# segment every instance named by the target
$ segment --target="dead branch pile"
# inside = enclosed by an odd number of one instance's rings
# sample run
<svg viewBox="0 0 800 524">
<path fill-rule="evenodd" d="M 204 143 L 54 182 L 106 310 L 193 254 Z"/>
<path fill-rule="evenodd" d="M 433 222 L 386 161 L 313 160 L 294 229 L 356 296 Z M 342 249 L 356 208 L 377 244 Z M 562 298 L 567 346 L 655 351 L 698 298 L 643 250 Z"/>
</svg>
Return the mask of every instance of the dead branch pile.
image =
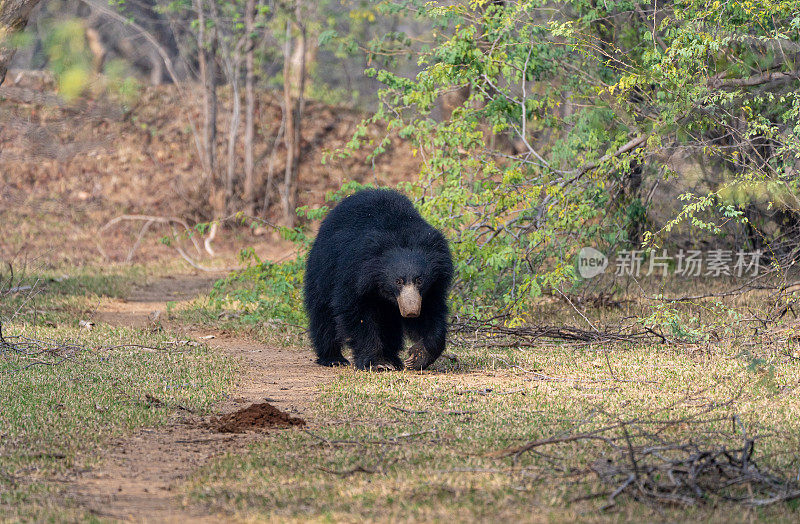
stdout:
<svg viewBox="0 0 800 524">
<path fill-rule="evenodd" d="M 490 453 L 490 458 L 513 457 L 516 463 L 523 454 L 531 453 L 545 458 L 560 471 L 576 470 L 588 480 L 587 474 L 599 480 L 602 489 L 580 499 L 605 498 L 604 510 L 612 508 L 622 495 L 639 501 L 661 504 L 691 506 L 727 501 L 751 507 L 759 507 L 800 498 L 800 480 L 792 473 L 781 474 L 760 463 L 769 458 L 765 453 L 756 456 L 757 443 L 766 442 L 767 435 L 750 436 L 738 416 L 720 413 L 720 409 L 730 409 L 731 403 L 721 405 L 712 405 L 697 414 L 680 417 L 669 416 L 676 404 L 647 417 L 620 420 L 602 411 L 597 412 L 607 421 L 589 430 L 577 431 L 586 421 L 567 432 Z M 570 468 L 567 463 L 576 453 L 563 453 L 566 446 L 575 446 L 583 454 L 588 453 L 588 467 Z"/>
<path fill-rule="evenodd" d="M 611 507 L 618 495 L 626 494 L 636 499 L 647 499 L 659 502 L 686 505 L 703 504 L 718 499 L 742 503 L 748 506 L 763 506 L 800 497 L 800 487 L 797 482 L 784 479 L 765 471 L 754 461 L 755 439 L 743 438 L 740 446 L 730 448 L 724 445 L 707 445 L 692 441 L 682 443 L 674 442 L 652 443 L 623 449 L 618 437 L 616 459 L 608 458 L 596 461 L 591 467 L 603 483 L 614 488 L 605 507 Z"/>
<path fill-rule="evenodd" d="M 190 340 L 177 340 L 165 343 L 163 347 L 134 344 L 122 344 L 110 346 L 96 346 L 92 347 L 74 342 L 53 340 L 44 338 L 32 338 L 20 335 L 6 335 L 3 331 L 3 323 L 0 319 L 0 358 L 11 364 L 4 369 L 0 365 L 0 375 L 15 373 L 36 366 L 55 366 L 67 361 L 75 361 L 81 364 L 86 364 L 77 357 L 90 351 L 97 353 L 108 352 L 113 350 L 134 348 L 149 351 L 171 351 L 180 346 L 192 346 L 198 343 Z"/>
<path fill-rule="evenodd" d="M 18 367 L 0 370 L 0 374 L 14 373 L 35 366 L 54 366 L 74 358 L 80 353 L 86 351 L 85 347 L 77 344 L 43 339 L 35 339 L 18 335 L 12 336 L 4 335 L 2 321 L 0 321 L 0 357 L 6 357 L 13 359 L 15 363 L 19 363 Z"/>
<path fill-rule="evenodd" d="M 497 347 L 513 346 L 517 347 L 538 345 L 543 340 L 592 343 L 609 342 L 657 342 L 662 343 L 667 341 L 666 337 L 647 327 L 639 330 L 629 326 L 620 326 L 605 330 L 593 329 L 588 330 L 570 326 L 549 326 L 543 325 L 535 326 L 531 325 L 515 327 L 503 326 L 497 319 L 483 320 L 472 318 L 457 318 L 450 324 L 450 332 L 456 338 L 473 345 Z"/>
</svg>

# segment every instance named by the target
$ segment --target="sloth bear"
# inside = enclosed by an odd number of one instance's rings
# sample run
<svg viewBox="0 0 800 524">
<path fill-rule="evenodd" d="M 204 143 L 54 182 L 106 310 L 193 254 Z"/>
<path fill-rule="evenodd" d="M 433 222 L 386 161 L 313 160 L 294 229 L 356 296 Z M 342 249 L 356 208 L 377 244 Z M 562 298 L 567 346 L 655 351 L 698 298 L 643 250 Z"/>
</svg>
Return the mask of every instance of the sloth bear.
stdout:
<svg viewBox="0 0 800 524">
<path fill-rule="evenodd" d="M 404 362 L 398 356 L 403 347 L 404 334 L 416 343 L 405 365 L 423 370 L 437 359 L 445 348 L 448 310 L 446 300 L 453 273 L 453 265 L 447 241 L 443 235 L 424 220 L 406 197 L 395 190 L 361 190 L 340 202 L 324 220 L 308 257 L 305 278 L 305 305 L 310 321 L 310 334 L 317 356 L 317 363 L 325 366 L 348 365 L 349 361 L 341 354 L 344 343 L 352 347 L 354 363 L 358 369 L 404 369 Z"/>
</svg>

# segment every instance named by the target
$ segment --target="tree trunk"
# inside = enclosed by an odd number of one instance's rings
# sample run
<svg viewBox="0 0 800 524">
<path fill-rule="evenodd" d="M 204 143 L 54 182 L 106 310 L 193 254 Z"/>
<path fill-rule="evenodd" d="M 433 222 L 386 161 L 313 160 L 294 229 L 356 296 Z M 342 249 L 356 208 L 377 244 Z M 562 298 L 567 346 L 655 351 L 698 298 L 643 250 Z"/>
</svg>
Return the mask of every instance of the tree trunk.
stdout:
<svg viewBox="0 0 800 524">
<path fill-rule="evenodd" d="M 271 204 L 271 199 L 274 177 L 274 170 L 275 160 L 279 144 L 283 140 L 286 124 L 286 116 L 285 111 L 282 114 L 281 122 L 277 133 L 274 139 L 270 156 L 264 192 L 264 197 L 262 209 L 262 216 L 266 218 Z"/>
<path fill-rule="evenodd" d="M 210 47 L 208 55 L 207 63 L 209 107 L 209 134 L 207 140 L 207 147 L 212 180 L 216 179 L 217 164 L 216 151 L 217 125 L 218 101 L 217 93 L 218 75 L 218 65 L 217 61 L 218 47 L 218 37 L 217 30 L 214 28 L 211 38 Z"/>
<path fill-rule="evenodd" d="M 223 217 L 226 213 L 227 201 L 225 189 L 219 171 L 219 163 L 217 154 L 218 116 L 219 108 L 217 91 L 220 77 L 220 70 L 219 59 L 221 42 L 219 28 L 221 23 L 216 0 L 210 0 L 211 31 L 206 62 L 208 80 L 209 112 L 209 131 L 206 146 L 210 160 L 211 179 L 210 192 L 210 202 L 215 218 Z"/>
<path fill-rule="evenodd" d="M 223 67 L 226 78 L 232 89 L 232 105 L 229 123 L 229 130 L 227 142 L 227 152 L 226 173 L 224 181 L 224 192 L 220 212 L 226 214 L 232 211 L 234 204 L 234 188 L 237 184 L 236 175 L 236 146 L 241 117 L 240 75 L 241 69 L 241 51 L 247 40 L 246 36 L 241 37 L 232 48 L 229 38 L 223 34 L 222 38 L 217 38 L 222 52 L 219 58 Z M 215 0 L 211 0 L 211 15 L 216 37 L 216 28 L 223 28 L 225 23 L 220 15 L 219 8 Z"/>
<path fill-rule="evenodd" d="M 203 139 L 202 149 L 200 152 L 204 166 L 205 176 L 205 184 L 210 188 L 212 184 L 213 178 L 211 154 L 210 139 L 212 132 L 212 126 L 211 111 L 212 105 L 210 93 L 209 71 L 205 12 L 202 0 L 194 0 L 194 5 L 198 18 L 198 26 L 197 39 L 199 70 L 200 75 L 203 85 Z"/>
<path fill-rule="evenodd" d="M 5 47 L 3 42 L 7 42 L 12 33 L 22 30 L 25 26 L 29 15 L 33 8 L 38 4 L 39 0 L 0 0 L 0 86 L 3 83 L 7 70 L 8 65 L 13 57 L 15 49 L 12 47 Z"/>
<path fill-rule="evenodd" d="M 93 57 L 93 72 L 97 74 L 101 73 L 104 65 L 107 52 L 106 47 L 103 45 L 102 38 L 99 31 L 91 26 L 87 26 L 85 32 L 87 42 Z M 161 64 L 160 58 L 156 55 L 155 55 L 159 64 Z"/>
<path fill-rule="evenodd" d="M 255 66 L 254 61 L 256 0 L 247 0 L 245 8 L 245 29 L 247 36 L 245 59 L 246 76 L 245 81 L 245 95 L 246 101 L 244 143 L 244 198 L 245 212 L 249 215 L 254 215 L 255 211 L 254 186 L 254 136 L 255 90 Z"/>
<path fill-rule="evenodd" d="M 304 94 L 306 75 L 306 28 L 301 22 L 301 2 L 297 1 L 295 14 L 299 31 L 296 54 L 299 58 L 299 64 L 292 60 L 292 22 L 287 20 L 287 41 L 284 51 L 284 110 L 286 117 L 285 139 L 287 151 L 287 159 L 284 177 L 283 199 L 283 209 L 285 222 L 290 228 L 294 225 L 296 216 L 295 212 L 300 156 L 301 122 L 304 105 Z"/>
<path fill-rule="evenodd" d="M 289 217 L 290 201 L 290 184 L 294 169 L 293 161 L 294 159 L 294 129 L 293 106 L 291 84 L 291 63 L 290 59 L 292 52 L 292 24 L 290 20 L 286 21 L 286 40 L 284 46 L 284 65 L 283 69 L 284 83 L 284 93 L 283 108 L 284 118 L 286 122 L 286 129 L 284 135 L 284 140 L 286 147 L 286 162 L 284 178 L 284 185 L 281 197 L 284 219 L 290 227 L 293 225 L 293 217 Z"/>
<path fill-rule="evenodd" d="M 227 170 L 225 182 L 225 207 L 226 213 L 230 213 L 232 209 L 234 198 L 234 194 L 236 158 L 236 144 L 241 115 L 241 104 L 239 84 L 239 78 L 241 62 L 238 50 L 234 50 L 232 56 L 225 58 L 233 62 L 227 66 L 229 77 L 232 88 L 232 97 L 233 97 L 229 129 L 228 144 Z"/>
</svg>

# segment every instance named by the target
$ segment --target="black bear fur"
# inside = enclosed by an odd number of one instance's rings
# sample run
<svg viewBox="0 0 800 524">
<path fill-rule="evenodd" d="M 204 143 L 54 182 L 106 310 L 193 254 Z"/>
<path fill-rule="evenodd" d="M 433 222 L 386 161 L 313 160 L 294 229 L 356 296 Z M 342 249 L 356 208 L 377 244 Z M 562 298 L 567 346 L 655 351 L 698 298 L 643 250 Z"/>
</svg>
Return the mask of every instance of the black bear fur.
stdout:
<svg viewBox="0 0 800 524">
<path fill-rule="evenodd" d="M 399 356 L 405 336 L 422 345 L 428 357 L 417 367 L 426 367 L 438 358 L 445 348 L 447 328 L 447 297 L 453 273 L 452 258 L 445 237 L 422 218 L 407 197 L 393 190 L 372 189 L 360 191 L 342 200 L 329 214 L 323 222 L 308 257 L 305 278 L 305 304 L 310 324 L 310 334 L 317 356 L 317 363 L 328 366 L 350 364 L 341 352 L 345 343 L 351 347 L 355 366 L 359 369 L 379 369 L 390 365 L 400 370 L 405 366 Z M 398 298 L 403 287 L 412 284 L 421 299 L 415 319 L 401 316 Z"/>
</svg>

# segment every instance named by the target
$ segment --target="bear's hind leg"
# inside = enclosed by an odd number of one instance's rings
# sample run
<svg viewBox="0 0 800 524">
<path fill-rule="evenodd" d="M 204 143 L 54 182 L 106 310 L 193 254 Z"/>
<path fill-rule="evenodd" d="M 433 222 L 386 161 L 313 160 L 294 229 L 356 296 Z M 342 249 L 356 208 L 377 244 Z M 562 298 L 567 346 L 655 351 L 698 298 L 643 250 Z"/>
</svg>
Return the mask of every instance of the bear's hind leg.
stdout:
<svg viewBox="0 0 800 524">
<path fill-rule="evenodd" d="M 381 370 L 385 365 L 383 357 L 381 335 L 375 313 L 369 307 L 365 307 L 346 312 L 338 318 L 341 331 L 352 349 L 355 368 L 362 370 Z"/>
<path fill-rule="evenodd" d="M 317 356 L 317 363 L 324 366 L 346 366 L 351 363 L 342 355 L 342 345 L 337 337 L 335 325 L 332 320 L 332 315 L 320 311 L 310 315 L 310 334 Z"/>
<path fill-rule="evenodd" d="M 388 319 L 381 324 L 382 359 L 397 370 L 403 370 L 405 366 L 399 354 L 403 348 L 404 335 L 402 325 L 398 318 L 396 319 Z"/>
</svg>

